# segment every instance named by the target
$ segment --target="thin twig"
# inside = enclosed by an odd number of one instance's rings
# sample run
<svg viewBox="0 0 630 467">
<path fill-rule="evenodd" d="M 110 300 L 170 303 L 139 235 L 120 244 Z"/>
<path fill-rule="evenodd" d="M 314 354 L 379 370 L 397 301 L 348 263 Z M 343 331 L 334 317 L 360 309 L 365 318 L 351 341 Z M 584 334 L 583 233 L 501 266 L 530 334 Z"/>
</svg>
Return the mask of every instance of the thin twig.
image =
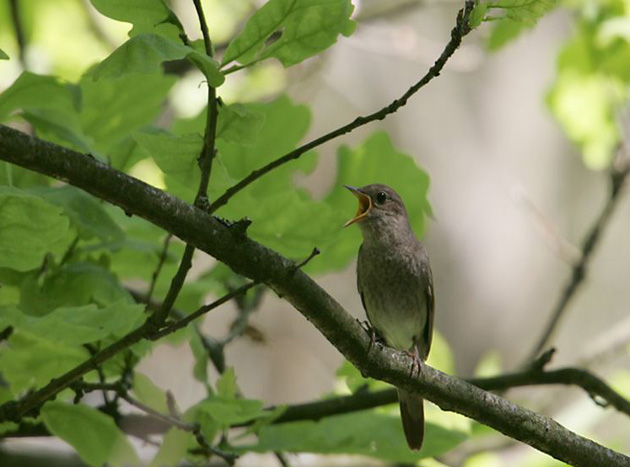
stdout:
<svg viewBox="0 0 630 467">
<path fill-rule="evenodd" d="M 161 329 L 153 333 L 150 337 L 152 340 L 156 340 L 183 328 L 187 326 L 191 322 L 210 311 L 238 296 L 245 293 L 254 286 L 259 285 L 258 281 L 252 281 L 225 295 L 219 299 L 207 305 L 202 306 L 196 311 L 173 323 L 168 325 Z"/>
<path fill-rule="evenodd" d="M 196 207 L 205 209 L 208 203 L 207 194 L 215 150 L 216 133 L 218 114 L 216 91 L 208 82 L 208 96 L 206 126 L 204 136 L 204 143 L 198 160 L 201 173 L 200 181 L 194 203 Z M 166 319 L 182 287 L 188 272 L 192 265 L 192 259 L 195 249 L 191 244 L 187 244 L 177 272 L 172 280 L 170 288 L 161 308 L 154 313 L 152 320 L 153 330 L 160 328 Z M 206 53 L 212 58 L 212 47 L 202 6 L 199 0 L 193 0 L 203 34 Z"/>
<path fill-rule="evenodd" d="M 207 208 L 207 192 L 212 169 L 212 164 L 215 153 L 215 148 L 216 132 L 218 116 L 218 104 L 216 94 L 216 89 L 206 81 L 208 90 L 206 124 L 202 152 L 199 158 L 199 164 L 202 176 L 198 191 L 195 200 L 195 206 L 202 208 Z M 212 43 L 210 37 L 202 5 L 200 0 L 193 0 L 202 32 L 204 42 L 205 52 L 209 57 L 213 57 Z"/>
<path fill-rule="evenodd" d="M 303 267 L 307 264 L 316 256 L 320 254 L 320 250 L 316 247 L 314 247 L 312 251 L 309 255 L 309 256 L 299 263 L 295 265 L 294 271 L 295 270 L 297 270 Z"/>
<path fill-rule="evenodd" d="M 470 32 L 469 19 L 474 7 L 474 0 L 466 0 L 464 8 L 458 12 L 456 25 L 451 32 L 451 38 L 440 56 L 426 74 L 416 83 L 407 90 L 402 96 L 383 108 L 369 115 L 358 117 L 351 122 L 311 141 L 296 149 L 278 158 L 266 165 L 252 172 L 246 177 L 229 188 L 216 200 L 210 205 L 209 212 L 212 213 L 225 204 L 237 193 L 269 172 L 290 161 L 297 159 L 306 152 L 331 140 L 354 130 L 362 126 L 377 120 L 381 120 L 403 107 L 411 97 L 441 73 L 445 65 L 461 43 L 462 39 Z"/>
<path fill-rule="evenodd" d="M 22 22 L 21 8 L 21 4 L 19 0 L 10 0 L 9 3 L 11 18 L 15 34 L 16 41 L 18 45 L 18 57 L 22 68 L 26 69 L 26 52 L 27 44 Z"/>
<path fill-rule="evenodd" d="M 159 309 L 153 313 L 147 322 L 148 325 L 147 330 L 149 334 L 153 334 L 157 329 L 161 328 L 163 324 L 170 312 L 183 286 L 188 272 L 192 266 L 192 258 L 195 250 L 194 246 L 187 244 L 183 254 L 177 271 L 173 277 L 167 294 Z"/>
<path fill-rule="evenodd" d="M 573 266 L 571 275 L 561 294 L 557 303 L 553 310 L 549 320 L 536 344 L 528 356 L 524 363 L 525 364 L 535 358 L 549 343 L 555 331 L 560 320 L 568 308 L 569 304 L 574 297 L 579 287 L 584 282 L 589 262 L 618 202 L 624 185 L 630 172 L 630 164 L 625 163 L 622 167 L 613 167 L 610 174 L 610 191 L 608 199 L 601 212 L 589 231 L 582 245 L 580 258 Z"/>
<path fill-rule="evenodd" d="M 14 330 L 13 326 L 8 326 L 6 327 L 0 331 L 0 343 L 9 338 L 12 334 Z"/>
<path fill-rule="evenodd" d="M 580 366 L 587 367 L 596 367 L 605 359 L 617 354 L 622 351 L 626 351 L 628 343 L 630 343 L 630 316 L 627 317 L 613 324 L 606 330 L 586 343 L 581 353 L 577 356 L 576 361 Z"/>
<path fill-rule="evenodd" d="M 226 452 L 211 445 L 202 432 L 199 424 L 185 422 L 179 418 L 171 415 L 162 413 L 139 401 L 125 392 L 120 397 L 133 406 L 148 414 L 149 416 L 185 431 L 193 433 L 197 441 L 206 455 L 217 455 L 230 465 L 233 465 L 238 455 Z"/>
<path fill-rule="evenodd" d="M 103 370 L 102 366 L 99 365 L 96 369 L 100 384 L 106 384 L 106 376 Z M 94 356 L 99 350 L 93 345 L 88 343 L 83 346 L 89 351 L 90 356 Z M 109 405 L 111 401 L 108 396 L 106 390 L 102 389 L 102 394 L 105 405 Z"/>
<path fill-rule="evenodd" d="M 148 305 L 151 301 L 155 288 L 158 279 L 162 269 L 167 257 L 168 251 L 172 237 L 172 234 L 168 234 L 165 239 L 161 252 L 159 256 L 158 263 L 155 270 L 152 275 L 152 279 L 147 294 L 145 301 Z"/>
<path fill-rule="evenodd" d="M 528 215 L 529 213 L 534 223 L 546 241 L 550 249 L 564 262 L 568 264 L 573 264 L 578 261 L 581 256 L 580 252 L 577 247 L 572 244 L 558 233 L 552 222 L 540 209 L 523 189 L 518 189 L 514 191 L 515 199 Z"/>
<path fill-rule="evenodd" d="M 73 255 L 80 240 L 80 236 L 78 234 L 73 241 L 63 255 L 61 260 L 60 261 L 59 266 L 63 265 L 71 259 Z"/>
</svg>

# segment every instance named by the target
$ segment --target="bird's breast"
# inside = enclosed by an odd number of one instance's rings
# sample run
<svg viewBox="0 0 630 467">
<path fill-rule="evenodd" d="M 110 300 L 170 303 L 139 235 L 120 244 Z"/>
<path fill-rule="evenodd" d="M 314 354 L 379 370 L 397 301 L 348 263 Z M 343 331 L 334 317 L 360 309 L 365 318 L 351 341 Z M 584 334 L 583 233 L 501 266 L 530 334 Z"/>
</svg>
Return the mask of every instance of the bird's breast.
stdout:
<svg viewBox="0 0 630 467">
<path fill-rule="evenodd" d="M 368 248 L 361 248 L 357 268 L 359 287 L 370 323 L 384 338 L 389 346 L 400 349 L 410 349 L 414 341 L 421 337 L 427 321 L 427 303 L 426 296 L 427 278 L 424 271 L 422 258 L 405 251 L 388 251 L 384 249 L 378 251 Z"/>
</svg>

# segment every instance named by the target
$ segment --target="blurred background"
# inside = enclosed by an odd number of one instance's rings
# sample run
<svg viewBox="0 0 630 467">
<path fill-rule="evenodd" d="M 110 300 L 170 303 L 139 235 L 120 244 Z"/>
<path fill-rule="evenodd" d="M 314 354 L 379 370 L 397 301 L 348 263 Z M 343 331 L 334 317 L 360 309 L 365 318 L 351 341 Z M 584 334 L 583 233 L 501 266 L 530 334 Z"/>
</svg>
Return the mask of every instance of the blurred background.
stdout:
<svg viewBox="0 0 630 467">
<path fill-rule="evenodd" d="M 583 161 L 579 148 L 571 144 L 545 103 L 556 74 L 556 57 L 575 27 L 569 12 L 559 8 L 496 53 L 486 50 L 488 30 L 483 26 L 466 39 L 443 73 L 394 115 L 320 147 L 317 170 L 299 181 L 320 198 L 330 191 L 334 182 L 338 145 L 357 146 L 376 129 L 386 130 L 397 150 L 410 155 L 431 176 L 428 197 L 434 214 L 423 238 L 431 257 L 437 300 L 436 327 L 452 349 L 457 376 L 472 376 L 481 361 L 503 371 L 515 370 L 533 349 L 570 275 L 571 263 L 578 259 L 580 244 L 609 197 L 609 176 L 605 170 L 591 170 Z M 285 92 L 295 101 L 312 107 L 312 123 L 307 140 L 387 105 L 421 77 L 442 52 L 461 4 L 453 1 L 355 0 L 356 32 L 319 56 L 287 70 L 273 60 L 218 89 L 225 102 L 267 99 Z M 630 198 L 623 195 L 588 268 L 586 282 L 580 287 L 552 341 L 557 351 L 551 366 L 586 365 L 629 395 L 630 379 L 627 344 L 630 337 L 628 272 L 630 264 Z M 292 306 L 268 293 L 250 323 L 264 339 L 241 338 L 227 348 L 226 360 L 235 370 L 244 395 L 274 404 L 310 401 L 333 389 L 342 357 Z M 22 60 L 0 61 L 0 91 L 11 85 L 23 68 L 75 81 L 89 65 L 103 58 L 125 40 L 129 26 L 98 15 L 87 1 L 57 0 L 22 1 L 25 46 Z M 569 428 L 628 450 L 629 419 L 610 410 L 599 408 L 577 388 L 542 388 L 510 391 L 509 398 L 552 416 Z M 139 368 L 161 387 L 172 391 L 182 409 L 203 397 L 204 388 L 190 376 L 194 361 L 186 344 L 158 346 Z M 204 1 L 215 43 L 224 42 L 234 35 L 251 6 L 249 1 Z M 196 115 L 206 103 L 202 75 L 191 70 L 172 92 L 172 108 L 161 119 Z M 365 318 L 355 286 L 355 263 L 341 271 L 315 278 L 356 318 Z M 498 436 L 501 458 L 476 457 L 476 465 L 555 465 L 548 458 Z M 7 2 L 0 7 L 0 47 L 13 57 L 18 51 Z M 230 305 L 204 319 L 203 329 L 210 334 L 225 334 L 237 311 Z M 294 465 L 363 464 L 351 459 L 303 455 L 291 458 Z M 173 7 L 191 35 L 197 30 L 195 13 L 186 0 L 172 0 Z M 17 451 L 47 444 L 41 440 L 19 440 L 7 445 Z M 241 459 L 242 465 L 276 464 L 276 460 L 252 455 Z M 138 166 L 133 173 L 151 180 L 151 167 Z M 350 197 L 339 209 L 353 215 L 356 202 Z M 195 268 L 213 261 L 199 253 Z"/>
</svg>

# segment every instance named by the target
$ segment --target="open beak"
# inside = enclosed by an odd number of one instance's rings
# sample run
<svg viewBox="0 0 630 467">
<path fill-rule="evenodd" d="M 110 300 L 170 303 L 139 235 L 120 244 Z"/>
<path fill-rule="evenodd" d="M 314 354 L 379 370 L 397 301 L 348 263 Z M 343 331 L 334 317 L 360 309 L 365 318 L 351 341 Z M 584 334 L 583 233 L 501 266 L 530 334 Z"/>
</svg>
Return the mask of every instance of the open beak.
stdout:
<svg viewBox="0 0 630 467">
<path fill-rule="evenodd" d="M 358 188 L 346 185 L 343 186 L 346 188 L 358 199 L 359 203 L 357 211 L 354 217 L 346 222 L 343 227 L 347 227 L 359 221 L 360 221 L 368 215 L 372 208 L 372 203 L 370 197 L 359 190 Z"/>
</svg>

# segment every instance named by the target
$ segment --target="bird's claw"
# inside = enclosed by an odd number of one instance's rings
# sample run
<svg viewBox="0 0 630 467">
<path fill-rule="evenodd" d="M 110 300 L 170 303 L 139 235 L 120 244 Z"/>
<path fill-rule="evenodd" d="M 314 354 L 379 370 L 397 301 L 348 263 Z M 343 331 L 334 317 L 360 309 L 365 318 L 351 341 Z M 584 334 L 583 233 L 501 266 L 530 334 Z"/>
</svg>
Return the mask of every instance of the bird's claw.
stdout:
<svg viewBox="0 0 630 467">
<path fill-rule="evenodd" d="M 414 346 L 413 350 L 409 351 L 410 350 L 403 350 L 404 354 L 412 358 L 412 362 L 410 375 L 413 377 L 421 375 L 421 370 L 424 363 L 420 357 L 418 349 Z"/>
<path fill-rule="evenodd" d="M 370 343 L 368 347 L 368 352 L 377 344 L 382 345 L 384 341 L 378 333 L 375 328 L 370 325 L 368 321 L 364 320 L 362 321 L 357 319 L 357 320 L 366 333 L 370 336 Z"/>
</svg>

